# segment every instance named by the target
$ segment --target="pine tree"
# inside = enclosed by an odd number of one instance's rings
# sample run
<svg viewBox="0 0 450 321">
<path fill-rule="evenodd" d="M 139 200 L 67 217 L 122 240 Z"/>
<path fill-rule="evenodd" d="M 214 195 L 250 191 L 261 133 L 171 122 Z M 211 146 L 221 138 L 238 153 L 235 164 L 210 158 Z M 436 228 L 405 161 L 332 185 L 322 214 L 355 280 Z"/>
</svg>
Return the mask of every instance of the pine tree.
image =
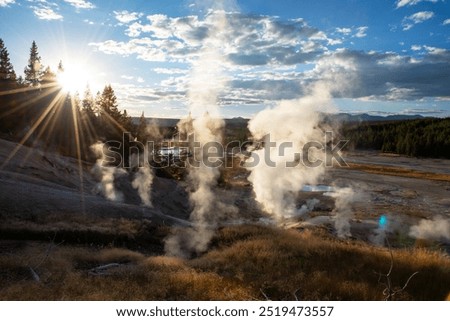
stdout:
<svg viewBox="0 0 450 321">
<path fill-rule="evenodd" d="M 78 91 L 76 91 L 72 96 L 72 101 L 71 99 L 72 104 L 72 108 L 75 108 L 78 114 L 81 111 L 82 107 L 82 103 L 80 97 L 80 95 Z"/>
<path fill-rule="evenodd" d="M 86 114 L 91 115 L 95 115 L 95 104 L 94 99 L 91 92 L 89 85 L 87 85 L 84 94 L 83 99 L 81 105 L 82 105 L 82 109 Z"/>
<path fill-rule="evenodd" d="M 121 116 L 120 125 L 126 130 L 135 134 L 135 132 L 131 117 L 129 116 L 126 110 L 124 110 L 122 115 Z"/>
<path fill-rule="evenodd" d="M 100 90 L 99 92 L 98 90 L 94 99 L 94 111 L 96 114 L 97 115 L 101 116 L 102 112 L 101 112 L 100 108 L 102 97 Z"/>
<path fill-rule="evenodd" d="M 41 57 L 39 55 L 37 46 L 35 42 L 33 40 L 32 45 L 30 51 L 30 58 L 29 58 L 27 67 L 24 70 L 25 77 L 25 81 L 28 85 L 32 86 L 36 86 L 35 87 L 39 85 L 41 81 L 43 72 L 42 71 Z"/>
<path fill-rule="evenodd" d="M 147 134 L 147 121 L 145 117 L 144 113 L 143 111 L 140 117 L 139 122 L 137 129 L 137 137 L 139 141 L 143 142 L 146 140 Z"/>
<path fill-rule="evenodd" d="M 101 114 L 106 114 L 109 116 L 114 120 L 120 124 L 121 122 L 122 116 L 118 108 L 117 98 L 116 97 L 114 91 L 111 86 L 112 85 L 109 85 L 105 86 L 100 98 L 98 107 Z"/>
<path fill-rule="evenodd" d="M 6 48 L 2 39 L 0 39 L 0 80 L 3 84 L 3 82 L 14 83 L 16 80 L 16 75 L 13 66 L 10 61 L 9 54 Z"/>
<path fill-rule="evenodd" d="M 61 73 L 63 73 L 65 69 L 64 68 L 62 62 L 62 60 L 60 60 L 58 64 L 58 68 L 57 70 L 58 74 Z"/>
<path fill-rule="evenodd" d="M 17 84 L 20 86 L 24 86 L 25 84 L 25 82 L 22 76 L 19 76 L 17 79 Z"/>
<path fill-rule="evenodd" d="M 47 67 L 43 73 L 42 75 L 42 79 L 41 80 L 42 84 L 46 84 L 55 83 L 56 81 L 56 74 L 52 71 L 50 67 Z"/>
</svg>

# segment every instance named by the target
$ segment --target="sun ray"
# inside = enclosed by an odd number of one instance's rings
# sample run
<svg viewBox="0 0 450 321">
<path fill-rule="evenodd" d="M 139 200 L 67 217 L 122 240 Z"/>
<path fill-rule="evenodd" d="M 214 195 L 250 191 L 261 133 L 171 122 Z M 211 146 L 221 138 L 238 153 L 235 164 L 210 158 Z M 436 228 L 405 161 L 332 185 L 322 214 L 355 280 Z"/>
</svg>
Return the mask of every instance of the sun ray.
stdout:
<svg viewBox="0 0 450 321">
<path fill-rule="evenodd" d="M 123 132 L 126 132 L 127 130 L 111 116 L 107 113 L 102 113 L 102 115 L 106 116 L 107 120 L 109 121 L 119 129 Z"/>
<path fill-rule="evenodd" d="M 52 87 L 59 87 L 59 84 L 56 82 L 49 82 L 51 83 L 41 85 L 38 87 L 29 87 L 13 89 L 0 91 L 0 96 L 16 94 L 30 91 L 34 91 L 42 89 L 44 89 Z"/>
<path fill-rule="evenodd" d="M 83 172 L 81 156 L 80 136 L 79 131 L 78 112 L 73 96 L 71 96 L 71 101 L 72 117 L 74 128 L 75 140 L 76 148 L 76 152 L 78 164 L 79 177 L 80 181 L 80 187 L 81 201 L 82 213 L 85 214 L 84 190 L 84 185 L 83 187 L 84 182 L 83 177 Z"/>
<path fill-rule="evenodd" d="M 63 93 L 60 91 L 42 113 L 39 118 L 38 118 L 30 129 L 15 148 L 14 149 L 8 156 L 0 167 L 0 170 L 3 170 L 4 168 L 20 149 L 23 145 L 31 136 L 43 121 L 45 118 L 52 110 L 60 98 L 62 97 Z"/>
<path fill-rule="evenodd" d="M 38 133 L 37 136 L 32 143 L 32 147 L 35 148 L 42 136 L 45 132 L 48 126 L 51 124 L 51 129 L 47 132 L 51 133 L 56 123 L 56 119 L 57 119 L 62 107 L 64 99 L 64 96 L 62 96 L 55 102 L 55 106 L 56 112 L 45 117 L 43 121 L 44 123 L 40 128 Z M 27 154 L 24 158 L 21 164 L 21 165 L 25 164 L 32 152 L 32 150 L 29 150 Z"/>
<path fill-rule="evenodd" d="M 46 97 L 59 90 L 61 88 L 55 87 L 50 89 L 43 92 L 38 96 L 34 97 L 31 99 L 24 102 L 19 105 L 12 108 L 0 114 L 0 118 L 9 116 L 10 115 L 20 111 L 30 105 L 32 105 L 42 99 Z M 36 91 L 40 89 L 34 88 L 29 90 L 31 91 L 32 90 Z"/>
</svg>

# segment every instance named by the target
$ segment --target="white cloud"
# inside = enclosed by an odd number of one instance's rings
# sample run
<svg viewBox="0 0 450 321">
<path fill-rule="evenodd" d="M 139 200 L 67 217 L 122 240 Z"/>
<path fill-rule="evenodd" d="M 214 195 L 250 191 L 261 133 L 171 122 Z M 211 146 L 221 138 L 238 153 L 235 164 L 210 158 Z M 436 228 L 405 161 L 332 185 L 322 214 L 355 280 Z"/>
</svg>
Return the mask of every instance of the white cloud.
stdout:
<svg viewBox="0 0 450 321">
<path fill-rule="evenodd" d="M 152 70 L 159 74 L 185 74 L 189 71 L 177 68 L 156 68 Z"/>
<path fill-rule="evenodd" d="M 311 76 L 317 79 L 323 79 L 325 74 L 331 79 L 336 76 L 343 75 L 348 75 L 352 84 L 342 92 L 336 92 L 334 96 L 340 96 L 344 98 L 353 98 L 370 97 L 381 100 L 415 100 L 427 97 L 444 97 L 450 95 L 450 90 L 446 84 L 450 82 L 450 50 L 428 47 L 424 47 L 427 51 L 420 60 L 394 53 L 364 52 L 345 50 L 328 54 L 318 61 L 315 69 Z"/>
<path fill-rule="evenodd" d="M 63 0 L 67 3 L 68 3 L 78 9 L 90 9 L 95 8 L 95 5 L 88 1 L 84 0 Z"/>
<path fill-rule="evenodd" d="M 413 22 L 417 24 L 432 18 L 434 15 L 434 13 L 429 11 L 421 11 L 423 12 L 418 12 L 408 17 L 408 19 L 412 20 Z"/>
<path fill-rule="evenodd" d="M 422 11 L 411 15 L 404 18 L 402 23 L 404 32 L 405 31 L 410 29 L 416 24 L 418 24 L 430 19 L 434 17 L 434 12 L 428 11 Z"/>
<path fill-rule="evenodd" d="M 345 35 L 349 35 L 352 31 L 352 29 L 350 28 L 336 28 L 336 32 L 341 33 Z"/>
<path fill-rule="evenodd" d="M 0 7 L 5 7 L 9 5 L 10 4 L 14 4 L 15 2 L 15 0 L 0 0 Z"/>
<path fill-rule="evenodd" d="M 337 33 L 340 38 L 337 42 L 337 40 L 332 41 L 338 44 L 342 43 L 344 39 L 349 37 L 354 38 L 362 38 L 367 36 L 367 34 L 368 26 L 364 26 L 356 27 L 352 26 L 354 27 L 335 28 L 335 33 L 336 35 Z"/>
<path fill-rule="evenodd" d="M 332 93 L 336 98 L 349 98 L 360 99 L 364 97 L 380 100 L 412 100 L 427 97 L 450 97 L 450 89 L 446 84 L 450 83 L 450 50 L 414 45 L 410 50 L 421 50 L 419 57 L 404 56 L 394 52 L 356 51 L 338 49 L 333 52 L 327 48 L 331 40 L 324 32 L 310 26 L 303 20 L 281 20 L 277 17 L 250 15 L 235 13 L 227 13 L 228 27 L 223 29 L 221 39 L 226 39 L 220 44 L 227 59 L 223 64 L 229 78 L 228 86 L 219 97 L 219 104 L 247 105 L 301 97 L 312 83 L 322 81 L 333 88 Z M 140 80 L 136 75 L 133 79 L 135 92 L 127 98 L 130 102 L 142 103 L 152 101 L 161 103 L 174 100 L 184 102 L 189 72 L 177 63 L 189 64 L 196 59 L 213 23 L 208 15 L 202 20 L 195 16 L 173 18 L 162 15 L 149 15 L 144 21 L 133 21 L 125 32 L 130 37 L 124 40 L 112 39 L 102 42 L 88 44 L 100 52 L 124 56 L 134 56 L 142 60 L 156 62 L 176 62 L 176 68 L 168 68 L 166 63 L 152 70 L 162 79 L 159 85 L 152 89 L 141 89 Z M 340 33 L 339 38 L 366 36 L 367 26 L 346 28 L 337 28 L 334 34 Z M 425 19 L 426 15 L 412 15 L 411 23 Z"/>
<path fill-rule="evenodd" d="M 450 19 L 447 19 L 443 21 L 443 25 L 449 25 L 450 23 Z"/>
<path fill-rule="evenodd" d="M 407 6 L 412 6 L 424 1 L 429 2 L 435 3 L 439 1 L 437 0 L 398 0 L 397 3 L 397 8 L 403 7 L 409 5 Z"/>
<path fill-rule="evenodd" d="M 341 43 L 331 39 L 323 32 L 308 25 L 304 21 L 299 19 L 283 21 L 276 17 L 249 15 L 237 13 L 227 13 L 228 28 L 224 32 L 222 45 L 224 54 L 228 57 L 230 66 L 292 65 L 312 61 L 319 55 L 326 51 L 326 45 Z M 197 56 L 204 40 L 208 35 L 214 22 L 212 15 L 207 15 L 203 21 L 196 16 L 189 16 L 173 18 L 159 14 L 147 16 L 147 22 L 134 22 L 129 25 L 125 33 L 132 38 L 125 42 L 118 42 L 114 40 L 90 44 L 99 50 L 111 54 L 131 55 L 136 54 L 138 58 L 150 61 L 166 61 L 189 62 Z"/>
<path fill-rule="evenodd" d="M 127 80 L 132 81 L 130 80 L 134 80 L 139 83 L 143 83 L 146 81 L 141 77 L 137 77 L 137 78 L 133 76 L 129 75 L 121 75 L 121 78 Z"/>
<path fill-rule="evenodd" d="M 440 48 L 429 46 L 423 46 L 424 49 L 431 54 L 438 55 L 444 55 L 449 51 L 446 49 Z"/>
<path fill-rule="evenodd" d="M 123 24 L 127 24 L 133 21 L 137 20 L 144 14 L 140 13 L 134 12 L 129 12 L 126 10 L 122 10 L 124 11 L 114 11 L 115 18 L 121 23 Z"/>
<path fill-rule="evenodd" d="M 39 7 L 33 7 L 33 11 L 34 13 L 39 19 L 44 20 L 63 20 L 63 16 L 58 13 L 57 13 L 52 9 L 48 7 L 43 7 L 37 8 Z"/>
<path fill-rule="evenodd" d="M 135 78 L 133 76 L 123 75 L 121 75 L 121 78 L 124 79 L 128 80 L 132 80 Z"/>
<path fill-rule="evenodd" d="M 355 37 L 360 38 L 366 37 L 367 36 L 366 32 L 368 28 L 367 26 L 361 26 L 363 27 L 358 27 L 357 30 L 357 34 L 356 32 Z"/>
</svg>

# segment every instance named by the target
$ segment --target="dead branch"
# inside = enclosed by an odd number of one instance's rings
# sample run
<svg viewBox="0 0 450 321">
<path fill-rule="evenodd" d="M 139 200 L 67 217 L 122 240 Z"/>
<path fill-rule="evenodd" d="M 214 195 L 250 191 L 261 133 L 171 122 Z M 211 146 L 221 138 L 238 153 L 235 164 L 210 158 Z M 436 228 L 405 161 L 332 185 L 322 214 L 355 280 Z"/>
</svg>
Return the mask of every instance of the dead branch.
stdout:
<svg viewBox="0 0 450 321">
<path fill-rule="evenodd" d="M 48 247 L 42 260 L 35 266 L 35 269 L 39 268 L 49 257 L 52 251 L 57 247 L 63 243 L 64 241 L 59 242 L 61 243 L 56 244 L 54 243 L 57 233 L 55 232 L 53 239 L 52 238 Z"/>
<path fill-rule="evenodd" d="M 264 292 L 261 287 L 260 290 L 260 291 L 267 301 L 272 301 Z"/>
<path fill-rule="evenodd" d="M 33 278 L 36 282 L 40 282 L 40 278 L 38 274 L 37 274 L 33 268 L 29 267 L 29 269 Z"/>
<path fill-rule="evenodd" d="M 54 249 L 58 246 L 62 244 L 64 241 L 61 242 L 57 244 L 54 243 L 56 236 L 56 231 L 52 240 L 51 238 L 50 243 L 46 250 L 44 257 L 42 258 L 40 262 L 33 267 L 29 266 L 28 267 L 30 271 L 32 277 L 36 282 L 40 282 L 40 277 L 36 270 L 45 263 L 45 261 L 49 258 L 52 251 Z"/>
<path fill-rule="evenodd" d="M 109 271 L 111 268 L 115 268 L 120 266 L 122 264 L 116 263 L 111 263 L 104 265 L 93 268 L 88 271 L 88 274 L 93 276 L 108 275 L 110 274 Z"/>
<path fill-rule="evenodd" d="M 373 272 L 375 273 L 379 276 L 378 281 L 378 283 L 383 285 L 386 288 L 384 288 L 382 293 L 385 297 L 385 301 L 392 300 L 394 296 L 401 292 L 405 290 L 410 281 L 415 275 L 419 273 L 418 271 L 415 272 L 409 276 L 403 287 L 400 288 L 395 290 L 392 284 L 391 278 L 391 274 L 393 270 L 394 263 L 393 252 L 388 239 L 386 236 L 386 243 L 387 243 L 390 255 L 390 267 L 388 273 L 384 274 L 379 272 Z M 380 281 L 384 278 L 385 282 Z"/>
</svg>

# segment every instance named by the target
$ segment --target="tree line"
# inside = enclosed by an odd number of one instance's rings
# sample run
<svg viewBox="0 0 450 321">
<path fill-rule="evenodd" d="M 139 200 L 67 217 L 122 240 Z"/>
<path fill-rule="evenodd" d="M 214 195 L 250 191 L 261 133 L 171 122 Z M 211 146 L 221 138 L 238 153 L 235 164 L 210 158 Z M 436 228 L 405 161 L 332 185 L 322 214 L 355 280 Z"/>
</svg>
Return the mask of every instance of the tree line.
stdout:
<svg viewBox="0 0 450 321">
<path fill-rule="evenodd" d="M 346 124 L 342 129 L 342 136 L 349 141 L 355 148 L 364 149 L 375 149 L 384 152 L 389 152 L 411 156 L 418 157 L 450 158 L 450 118 L 422 118 L 424 119 L 407 120 L 384 122 L 379 122 L 356 124 Z"/>
<path fill-rule="evenodd" d="M 57 79 L 58 74 L 64 72 L 64 67 L 61 60 L 55 73 L 50 67 L 44 67 L 35 40 L 31 45 L 28 62 L 24 69 L 24 76 L 18 77 L 10 60 L 8 51 L 2 39 L 0 39 L 0 133 L 3 138 L 19 141 L 24 144 L 37 144 L 48 149 L 54 149 L 68 156 L 80 156 L 84 158 L 89 154 L 89 146 L 97 141 L 122 140 L 122 132 L 131 132 L 134 137 L 145 135 L 145 116 L 141 117 L 139 126 L 135 126 L 125 110 L 120 110 L 116 95 L 111 85 L 106 85 L 103 90 L 98 92 L 94 95 L 87 83 L 84 93 L 64 93 Z M 77 141 L 81 148 L 76 146 Z"/>
</svg>

